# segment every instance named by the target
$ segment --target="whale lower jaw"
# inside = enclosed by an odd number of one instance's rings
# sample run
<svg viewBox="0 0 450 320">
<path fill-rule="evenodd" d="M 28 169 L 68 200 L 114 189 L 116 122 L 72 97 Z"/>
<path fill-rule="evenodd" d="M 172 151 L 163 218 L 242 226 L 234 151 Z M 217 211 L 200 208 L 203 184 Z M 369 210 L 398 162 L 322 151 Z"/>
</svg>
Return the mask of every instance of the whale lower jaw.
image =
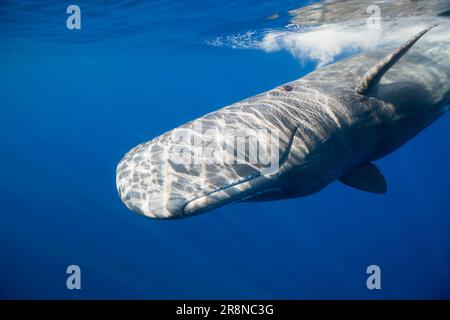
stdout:
<svg viewBox="0 0 450 320">
<path fill-rule="evenodd" d="M 261 192 L 268 182 L 268 177 L 261 175 L 262 176 L 257 176 L 214 191 L 190 201 L 183 207 L 183 216 L 190 216 L 206 212 L 230 203 L 250 197 L 254 194 Z"/>
<path fill-rule="evenodd" d="M 298 125 L 290 135 L 289 141 L 284 151 L 278 164 L 279 166 L 277 171 L 266 175 L 262 174 L 244 179 L 228 185 L 199 197 L 189 201 L 183 208 L 183 213 L 185 217 L 206 212 L 235 201 L 254 201 L 253 199 L 269 191 L 269 193 L 278 195 L 284 192 L 284 190 L 273 185 L 274 179 L 280 176 L 284 169 L 297 135 Z"/>
</svg>

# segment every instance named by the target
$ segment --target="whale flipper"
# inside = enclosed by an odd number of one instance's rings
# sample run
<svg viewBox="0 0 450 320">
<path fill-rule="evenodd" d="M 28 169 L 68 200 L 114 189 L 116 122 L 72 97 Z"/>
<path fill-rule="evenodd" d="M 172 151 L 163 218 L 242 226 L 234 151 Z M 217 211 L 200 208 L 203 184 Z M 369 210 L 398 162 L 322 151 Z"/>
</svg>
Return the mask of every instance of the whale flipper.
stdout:
<svg viewBox="0 0 450 320">
<path fill-rule="evenodd" d="M 374 164 L 369 162 L 357 167 L 346 174 L 342 177 L 340 179 L 341 182 L 349 186 L 360 190 L 378 194 L 382 194 L 386 193 L 387 189 L 387 185 L 384 177 L 378 168 Z"/>
<path fill-rule="evenodd" d="M 416 35 L 387 56 L 377 64 L 364 74 L 360 83 L 357 87 L 356 92 L 359 94 L 364 95 L 368 94 L 371 90 L 377 86 L 383 76 L 404 54 L 426 33 L 433 28 L 437 26 L 437 23 L 420 32 Z"/>
</svg>

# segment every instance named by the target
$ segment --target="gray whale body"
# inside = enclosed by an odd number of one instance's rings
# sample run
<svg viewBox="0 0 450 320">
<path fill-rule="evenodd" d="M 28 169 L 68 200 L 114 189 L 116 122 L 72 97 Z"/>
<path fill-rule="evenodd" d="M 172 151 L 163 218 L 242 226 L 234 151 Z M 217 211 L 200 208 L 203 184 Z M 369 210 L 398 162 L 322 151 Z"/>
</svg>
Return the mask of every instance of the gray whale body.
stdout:
<svg viewBox="0 0 450 320">
<path fill-rule="evenodd" d="M 448 109 L 450 82 L 450 26 L 444 23 L 430 30 L 425 30 L 401 46 L 381 48 L 360 54 L 316 70 L 304 77 L 211 113 L 137 146 L 126 154 L 117 167 L 116 178 L 118 192 L 125 205 L 131 210 L 151 218 L 176 218 L 187 217 L 213 209 L 235 201 L 264 201 L 306 196 L 319 191 L 336 180 L 360 190 L 381 194 L 386 192 L 387 185 L 381 172 L 372 162 L 389 154 L 407 142 L 441 116 Z M 235 155 L 234 142 L 227 142 L 223 135 L 228 127 L 242 133 L 252 132 L 253 138 L 262 145 L 267 143 L 262 136 L 255 134 L 262 129 L 277 133 L 276 156 L 276 171 L 263 172 L 266 164 L 259 162 L 235 163 L 213 162 L 176 162 L 170 157 L 182 148 L 192 154 L 213 144 L 224 146 L 227 153 Z M 181 131 L 188 139 L 181 140 L 173 138 Z M 243 151 L 245 159 L 250 158 L 251 147 Z M 216 132 L 206 139 L 201 135 L 207 132 Z M 193 145 L 195 139 L 200 142 Z"/>
</svg>

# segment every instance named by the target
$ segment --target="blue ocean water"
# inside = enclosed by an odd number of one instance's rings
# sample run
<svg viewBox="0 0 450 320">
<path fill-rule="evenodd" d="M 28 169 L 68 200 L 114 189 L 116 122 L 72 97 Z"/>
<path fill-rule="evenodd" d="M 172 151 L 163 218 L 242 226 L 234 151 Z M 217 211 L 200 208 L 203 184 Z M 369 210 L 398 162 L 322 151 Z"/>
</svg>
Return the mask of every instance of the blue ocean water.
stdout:
<svg viewBox="0 0 450 320">
<path fill-rule="evenodd" d="M 285 52 L 272 53 L 210 46 L 208 40 L 253 29 L 283 26 L 288 21 L 287 12 L 311 1 L 94 1 L 76 1 L 82 12 L 82 30 L 68 30 L 65 23 L 69 2 L 19 0 L 0 2 L 0 140 L 1 160 L 0 205 L 0 299 L 52 298 L 65 299 L 115 298 L 120 299 L 210 298 L 313 299 L 450 298 L 450 171 L 448 165 L 450 158 L 450 116 L 446 115 L 398 151 L 377 162 L 387 178 L 390 192 L 382 196 L 356 191 L 337 182 L 313 196 L 285 201 L 251 204 L 233 204 L 193 218 L 168 221 L 150 220 L 129 211 L 121 202 L 116 192 L 115 169 L 120 159 L 132 147 L 199 116 L 304 75 L 316 68 L 312 62 L 300 62 Z M 68 290 L 66 268 L 73 264 L 79 265 L 82 272 L 82 290 Z M 367 290 L 366 267 L 373 264 L 380 265 L 382 290 Z M 280 19 L 265 19 L 275 13 L 279 13 Z"/>
</svg>

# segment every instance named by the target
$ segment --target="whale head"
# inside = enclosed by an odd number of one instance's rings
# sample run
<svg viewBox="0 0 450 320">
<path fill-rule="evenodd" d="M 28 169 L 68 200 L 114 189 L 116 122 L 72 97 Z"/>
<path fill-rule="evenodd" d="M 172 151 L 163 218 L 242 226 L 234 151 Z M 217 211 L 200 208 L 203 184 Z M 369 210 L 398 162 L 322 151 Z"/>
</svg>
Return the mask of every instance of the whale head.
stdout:
<svg viewBox="0 0 450 320">
<path fill-rule="evenodd" d="M 168 132 L 152 140 L 137 146 L 128 152 L 118 165 L 116 172 L 117 189 L 123 203 L 131 210 L 148 217 L 161 219 L 186 217 L 213 209 L 234 201 L 241 200 L 274 188 L 274 176 L 279 168 L 280 137 L 273 127 L 271 133 L 266 129 L 258 131 L 255 121 L 249 125 L 240 124 L 237 128 L 227 122 L 230 118 L 221 113 L 219 115 L 211 114 Z M 285 138 L 281 143 L 284 149 L 288 143 Z"/>
</svg>

